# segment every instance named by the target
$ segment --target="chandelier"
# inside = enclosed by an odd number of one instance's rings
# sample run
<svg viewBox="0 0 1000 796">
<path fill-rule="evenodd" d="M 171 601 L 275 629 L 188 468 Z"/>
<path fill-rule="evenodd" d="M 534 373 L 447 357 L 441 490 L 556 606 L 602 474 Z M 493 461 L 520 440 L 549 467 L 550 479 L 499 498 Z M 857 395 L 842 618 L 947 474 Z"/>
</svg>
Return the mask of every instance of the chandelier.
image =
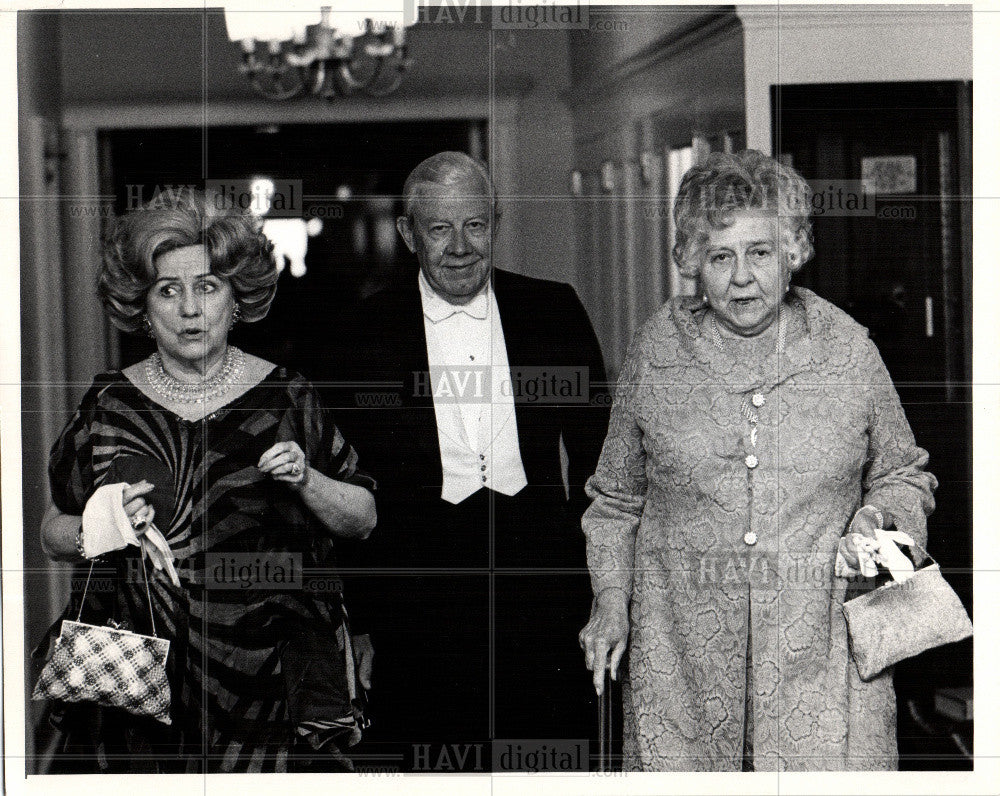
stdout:
<svg viewBox="0 0 1000 796">
<path fill-rule="evenodd" d="M 387 96 L 398 88 L 410 63 L 405 46 L 405 27 L 413 22 L 405 22 L 403 11 L 334 11 L 327 5 L 318 10 L 301 10 L 248 11 L 225 7 L 225 17 L 229 40 L 240 43 L 243 55 L 240 70 L 257 93 L 271 100 L 284 100 L 307 94 L 329 99 L 361 93 L 373 96 Z M 382 0 L 382 8 L 393 5 Z"/>
</svg>

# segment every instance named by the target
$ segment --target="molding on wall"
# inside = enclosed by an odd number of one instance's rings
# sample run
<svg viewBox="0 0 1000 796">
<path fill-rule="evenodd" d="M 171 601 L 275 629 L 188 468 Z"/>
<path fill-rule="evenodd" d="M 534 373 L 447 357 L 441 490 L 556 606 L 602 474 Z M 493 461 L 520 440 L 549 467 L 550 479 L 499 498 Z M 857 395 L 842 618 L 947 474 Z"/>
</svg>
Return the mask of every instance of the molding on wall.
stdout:
<svg viewBox="0 0 1000 796">
<path fill-rule="evenodd" d="M 719 6 L 720 13 L 714 12 L 709 16 L 677 31 L 673 31 L 646 48 L 613 67 L 598 79 L 581 82 L 562 94 L 562 99 L 573 109 L 619 90 L 623 82 L 644 71 L 692 50 L 712 40 L 739 32 L 742 26 L 733 6 Z"/>
<path fill-rule="evenodd" d="M 139 129 L 156 127 L 227 126 L 272 124 L 307 124 L 352 123 L 489 118 L 491 104 L 488 97 L 455 95 L 446 97 L 396 99 L 324 103 L 217 101 L 208 102 L 83 104 L 65 106 L 62 115 L 62 127 L 73 130 L 100 129 Z M 494 104 L 516 100 L 520 94 L 494 98 Z"/>
<path fill-rule="evenodd" d="M 789 29 L 804 28 L 813 30 L 827 28 L 867 28 L 884 27 L 897 30 L 901 27 L 921 25 L 937 28 L 944 26 L 959 26 L 967 30 L 970 25 L 971 5 L 881 6 L 852 6 L 849 13 L 845 13 L 843 7 L 835 11 L 820 7 L 786 5 L 776 6 L 736 5 L 735 10 L 745 29 L 749 30 Z"/>
<path fill-rule="evenodd" d="M 912 81 L 971 80 L 972 76 L 972 6 L 849 6 L 832 11 L 818 6 L 735 6 L 744 29 L 747 146 L 771 153 L 771 85 L 780 85 Z"/>
</svg>

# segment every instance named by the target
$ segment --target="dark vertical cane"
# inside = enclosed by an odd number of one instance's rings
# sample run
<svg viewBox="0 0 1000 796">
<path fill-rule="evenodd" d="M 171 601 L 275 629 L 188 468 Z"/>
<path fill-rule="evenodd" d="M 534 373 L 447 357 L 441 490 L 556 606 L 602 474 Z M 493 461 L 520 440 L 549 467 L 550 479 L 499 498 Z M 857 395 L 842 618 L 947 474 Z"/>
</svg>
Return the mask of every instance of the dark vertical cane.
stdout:
<svg viewBox="0 0 1000 796">
<path fill-rule="evenodd" d="M 603 772 L 611 772 L 611 763 L 610 759 L 612 744 L 611 732 L 612 726 L 611 720 L 612 712 L 612 698 L 610 670 L 605 668 L 604 677 L 604 684 L 602 692 L 598 697 L 599 751 L 598 771 Z"/>
<path fill-rule="evenodd" d="M 602 773 L 605 769 L 606 739 L 606 729 L 604 723 L 604 718 L 605 710 L 604 705 L 607 693 L 606 690 L 598 696 L 598 702 L 597 706 L 598 712 L 598 740 L 599 748 L 598 771 Z"/>
</svg>

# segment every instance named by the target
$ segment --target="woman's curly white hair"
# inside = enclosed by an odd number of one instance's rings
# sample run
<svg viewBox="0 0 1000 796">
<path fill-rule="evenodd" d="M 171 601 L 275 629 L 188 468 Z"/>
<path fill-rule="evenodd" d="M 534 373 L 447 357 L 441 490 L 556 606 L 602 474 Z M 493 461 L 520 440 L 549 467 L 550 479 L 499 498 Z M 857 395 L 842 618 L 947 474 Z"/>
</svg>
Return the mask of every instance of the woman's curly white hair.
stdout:
<svg viewBox="0 0 1000 796">
<path fill-rule="evenodd" d="M 709 230 L 727 227 L 732 223 L 733 213 L 742 210 L 763 210 L 775 213 L 780 223 L 781 237 L 780 248 L 784 261 L 783 265 L 790 272 L 798 271 L 814 254 L 810 214 L 812 195 L 809 185 L 797 171 L 756 150 L 745 150 L 736 154 L 712 153 L 703 164 L 692 167 L 683 177 L 674 206 L 675 242 L 672 253 L 682 275 L 697 279 L 703 260 L 703 249 Z"/>
</svg>

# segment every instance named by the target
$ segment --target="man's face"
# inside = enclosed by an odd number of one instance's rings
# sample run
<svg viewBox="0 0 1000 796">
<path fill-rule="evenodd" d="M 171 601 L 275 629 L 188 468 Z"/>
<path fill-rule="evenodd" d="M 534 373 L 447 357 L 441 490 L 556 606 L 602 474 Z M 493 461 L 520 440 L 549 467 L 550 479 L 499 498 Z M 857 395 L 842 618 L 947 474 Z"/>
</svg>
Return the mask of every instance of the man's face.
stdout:
<svg viewBox="0 0 1000 796">
<path fill-rule="evenodd" d="M 468 175 L 452 185 L 424 184 L 413 206 L 413 220 L 401 216 L 396 225 L 409 250 L 416 255 L 425 278 L 437 294 L 452 304 L 466 304 L 485 286 L 491 275 L 492 223 L 490 190 L 479 177 Z"/>
</svg>

